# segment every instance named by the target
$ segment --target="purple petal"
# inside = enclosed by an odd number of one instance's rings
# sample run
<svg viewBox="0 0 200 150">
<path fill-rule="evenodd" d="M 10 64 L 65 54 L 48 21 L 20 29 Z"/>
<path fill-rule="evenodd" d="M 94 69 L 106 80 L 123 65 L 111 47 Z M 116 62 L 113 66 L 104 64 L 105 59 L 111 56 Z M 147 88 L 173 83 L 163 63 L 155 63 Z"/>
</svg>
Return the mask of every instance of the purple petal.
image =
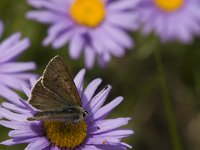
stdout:
<svg viewBox="0 0 200 150">
<path fill-rule="evenodd" d="M 129 136 L 133 134 L 134 132 L 131 130 L 116 130 L 112 131 L 103 133 L 101 133 L 101 137 L 111 137 L 121 139 Z M 100 136 L 98 134 L 94 136 L 94 137 L 98 136 L 96 137 Z"/>
<path fill-rule="evenodd" d="M 41 128 L 40 127 L 41 123 L 39 122 L 32 122 L 30 125 L 30 122 L 15 121 L 7 121 L 2 120 L 0 121 L 0 125 L 1 125 L 8 128 L 15 129 L 22 129 L 22 130 L 26 128 L 32 129 L 30 128 L 35 127 Z"/>
<path fill-rule="evenodd" d="M 0 56 L 0 63 L 7 61 L 18 55 L 24 51 L 30 44 L 30 42 L 28 38 L 26 38 L 22 40 L 13 46 L 5 50 L 7 51 L 1 55 Z"/>
<path fill-rule="evenodd" d="M 12 77 L 15 76 L 14 75 L 13 73 L 13 76 L 12 75 L 0 74 L 1 81 L 0 82 L 5 85 L 11 88 L 18 89 L 18 90 L 22 90 L 22 85 L 28 85 L 26 81 L 25 81 L 21 79 Z"/>
<path fill-rule="evenodd" d="M 116 119 L 110 119 L 98 121 L 96 123 L 100 129 L 94 132 L 93 134 L 97 134 L 112 130 L 113 130 L 122 126 L 127 125 L 129 120 L 131 119 L 129 118 L 118 118 Z"/>
<path fill-rule="evenodd" d="M 108 25 L 106 26 L 104 26 L 105 33 L 111 38 L 122 45 L 123 46 L 127 47 L 125 48 L 129 48 L 133 47 L 133 42 L 131 38 L 132 37 L 127 36 L 129 35 L 127 34 L 122 30 L 118 28 L 112 27 Z"/>
<path fill-rule="evenodd" d="M 187 43 L 192 41 L 192 36 L 190 32 L 184 28 L 184 26 L 179 22 L 177 22 L 177 26 L 179 26 L 179 28 L 177 29 L 179 32 L 179 37 L 181 40 L 182 41 Z"/>
<path fill-rule="evenodd" d="M 66 7 L 59 7 L 52 3 L 53 2 L 47 1 L 41 1 L 43 0 L 39 1 L 35 0 L 37 1 L 35 2 L 32 1 L 32 4 L 40 7 L 43 9 L 48 9 L 46 10 L 52 11 L 56 13 L 65 13 L 66 11 Z"/>
<path fill-rule="evenodd" d="M 35 78 L 30 78 L 30 83 L 32 88 L 36 83 L 37 79 Z"/>
<path fill-rule="evenodd" d="M 188 12 L 190 12 L 190 13 L 195 19 L 199 20 L 200 18 L 200 14 L 198 13 L 199 11 L 199 5 L 193 4 L 191 7 L 187 7 Z M 192 3 L 191 2 L 191 4 L 192 4 Z"/>
<path fill-rule="evenodd" d="M 71 22 L 61 21 L 52 25 L 51 26 L 48 31 L 48 36 L 44 39 L 43 44 L 44 46 L 48 45 L 55 40 L 56 40 L 56 39 L 59 35 L 61 32 L 62 31 L 66 30 L 71 27 L 72 23 Z"/>
<path fill-rule="evenodd" d="M 94 116 L 94 120 L 103 119 L 117 106 L 122 102 L 123 98 L 124 97 L 118 97 L 112 101 L 108 104 L 99 109 L 94 115 L 93 118 Z"/>
<path fill-rule="evenodd" d="M 51 149 L 49 150 L 59 150 L 61 149 L 55 146 L 51 146 Z"/>
<path fill-rule="evenodd" d="M 21 34 L 22 33 L 16 33 L 12 35 L 3 41 L 0 45 L 0 52 L 1 54 L 5 52 L 5 49 L 7 49 L 13 45 L 17 44 L 20 40 Z"/>
<path fill-rule="evenodd" d="M 75 30 L 74 32 L 74 28 L 73 30 L 72 28 L 68 30 L 63 33 L 59 36 L 58 35 L 57 39 L 54 40 L 52 44 L 53 48 L 57 49 L 58 48 L 62 47 L 63 45 L 67 44 L 67 43 L 74 34 Z"/>
<path fill-rule="evenodd" d="M 10 110 L 14 112 L 28 114 L 26 115 L 31 114 L 30 111 L 23 108 L 20 108 L 20 107 L 13 104 L 7 102 L 3 102 L 2 105 L 3 107 Z"/>
<path fill-rule="evenodd" d="M 0 108 L 0 114 L 5 118 L 12 121 L 26 121 L 27 116 L 22 115 L 14 113 L 6 109 L 2 108 Z"/>
<path fill-rule="evenodd" d="M 91 42 L 92 46 L 94 50 L 95 51 L 99 54 L 100 54 L 104 53 L 104 49 L 105 49 L 103 45 L 100 43 L 99 42 L 97 39 L 98 35 L 94 34 L 93 34 L 92 38 L 93 40 Z"/>
<path fill-rule="evenodd" d="M 95 146 L 91 145 L 84 145 L 82 146 L 78 149 L 76 150 L 101 150 Z"/>
<path fill-rule="evenodd" d="M 132 146 L 126 143 L 122 142 L 121 143 L 122 145 L 130 149 L 132 149 Z"/>
<path fill-rule="evenodd" d="M 30 129 L 31 128 L 24 127 L 23 131 L 22 129 L 19 129 L 10 131 L 8 135 L 13 138 L 14 137 L 18 138 L 29 137 L 33 137 L 40 136 L 44 134 L 44 132 L 42 128 L 39 130 L 38 131 Z"/>
<path fill-rule="evenodd" d="M 86 46 L 85 51 L 84 55 L 85 53 L 85 64 L 88 69 L 91 69 L 93 67 L 95 60 L 95 52 L 90 46 Z"/>
<path fill-rule="evenodd" d="M 93 40 L 97 40 L 97 41 L 99 44 L 100 46 L 101 44 L 104 50 L 105 51 L 108 51 L 113 55 L 117 57 L 120 57 L 124 55 L 124 50 L 119 44 L 114 41 L 113 40 L 113 39 L 108 37 L 105 32 L 102 31 L 104 30 L 98 30 L 94 33 L 96 34 Z M 106 52 L 104 52 L 102 52 L 104 53 Z"/>
<path fill-rule="evenodd" d="M 87 70 L 84 69 L 80 70 L 76 76 L 75 75 L 74 82 L 79 92 L 80 97 L 82 94 L 81 92 L 83 87 L 85 73 L 86 71 Z"/>
<path fill-rule="evenodd" d="M 100 65 L 100 66 L 105 68 L 110 60 L 111 60 L 111 57 L 109 53 L 105 53 L 101 55 L 98 57 L 98 62 Z"/>
<path fill-rule="evenodd" d="M 42 23 L 48 23 L 46 24 L 57 22 L 59 20 L 63 20 L 61 19 L 65 18 L 60 15 L 58 15 L 52 12 L 44 10 L 40 10 L 42 11 L 32 11 L 28 12 L 26 16 L 27 16 L 28 19 L 32 19 Z"/>
<path fill-rule="evenodd" d="M 104 149 L 107 150 L 117 150 L 115 149 L 120 150 L 126 150 L 128 149 L 121 144 L 123 143 L 118 143 L 117 145 L 116 143 L 113 145 L 109 144 L 105 144 L 99 145 L 97 147 L 102 150 Z"/>
<path fill-rule="evenodd" d="M 95 92 L 101 83 L 102 81 L 102 79 L 98 78 L 96 79 L 95 79 L 89 83 L 84 92 L 84 96 L 85 96 L 83 103 L 83 108 L 89 103 Z"/>
<path fill-rule="evenodd" d="M 138 4 L 138 0 L 121 0 L 119 1 L 114 1 L 107 6 L 107 10 L 110 11 L 121 11 L 129 9 L 134 9 L 134 7 Z"/>
<path fill-rule="evenodd" d="M 21 140 L 17 139 L 19 140 L 12 139 L 5 141 L 1 142 L 0 144 L 9 146 L 18 144 L 27 143 L 34 142 L 41 139 L 39 138 L 41 137 L 32 137 L 30 138 Z"/>
<path fill-rule="evenodd" d="M 28 4 L 29 4 L 37 8 L 42 8 L 41 1 L 44 1 L 42 0 L 27 0 Z"/>
<path fill-rule="evenodd" d="M 111 86 L 109 85 L 107 86 L 102 90 L 91 100 L 90 105 L 87 106 L 87 110 L 90 110 L 92 113 L 93 114 L 102 106 L 106 99 L 111 89 Z"/>
<path fill-rule="evenodd" d="M 22 86 L 24 92 L 27 97 L 30 97 L 31 95 L 31 91 L 28 87 L 24 86 Z"/>
<path fill-rule="evenodd" d="M 28 70 L 32 70 L 36 69 L 36 67 L 35 63 L 31 62 L 8 62 L 10 63 L 1 64 L 0 67 L 0 72 L 5 73 L 20 72 L 26 71 Z"/>
<path fill-rule="evenodd" d="M 14 92 L 5 86 L 4 87 L 1 83 L 0 85 L 0 95 L 5 98 L 10 102 L 19 106 L 23 106 L 22 107 L 24 106 L 19 99 L 21 98 Z"/>
<path fill-rule="evenodd" d="M 70 54 L 71 58 L 76 59 L 80 57 L 81 51 L 83 47 L 84 41 L 83 37 L 81 35 L 77 34 L 73 37 L 72 36 L 69 46 L 69 56 Z"/>
<path fill-rule="evenodd" d="M 119 139 L 115 138 L 107 137 L 102 137 L 98 136 L 100 137 L 90 138 L 89 139 L 87 142 L 87 144 L 91 144 L 94 145 L 92 144 L 97 145 L 105 144 L 110 145 L 110 144 L 113 145 L 120 144 L 121 143 Z"/>
<path fill-rule="evenodd" d="M 14 74 L 13 72 L 13 76 L 15 76 L 17 78 L 25 80 L 29 80 L 33 78 L 35 79 L 38 78 L 38 75 L 33 74 L 29 73 L 25 73 L 27 72 L 23 73 L 16 73 Z"/>
<path fill-rule="evenodd" d="M 51 0 L 51 2 L 59 7 L 64 8 L 70 4 L 70 0 L 69 1 L 63 0 L 58 0 L 54 1 L 56 0 Z M 41 8 L 42 10 L 43 6 L 43 3 L 40 3 L 44 0 L 28 0 L 28 3 L 33 6 L 37 8 Z"/>
<path fill-rule="evenodd" d="M 110 24 L 116 27 L 119 27 L 126 30 L 132 30 L 130 31 L 137 29 L 138 27 L 138 22 L 136 21 L 138 16 L 137 15 L 133 15 L 134 13 L 135 12 L 129 13 L 131 12 L 127 12 L 125 13 L 121 13 L 115 14 L 117 13 L 113 14 L 108 14 L 106 21 L 108 25 L 109 24 Z M 123 18 L 123 21 L 120 21 L 122 20 L 118 18 Z"/>
<path fill-rule="evenodd" d="M 51 1 L 54 5 L 58 5 L 56 6 L 60 8 L 61 7 L 62 7 L 66 9 L 66 8 L 70 7 L 73 2 L 73 0 L 67 0 L 69 1 L 63 0 L 51 0 Z"/>
<path fill-rule="evenodd" d="M 42 137 L 44 138 L 40 138 L 40 140 L 38 140 L 35 142 L 28 145 L 25 150 L 37 150 L 35 149 L 41 150 L 49 146 L 51 144 L 49 142 L 46 138 Z"/>
</svg>

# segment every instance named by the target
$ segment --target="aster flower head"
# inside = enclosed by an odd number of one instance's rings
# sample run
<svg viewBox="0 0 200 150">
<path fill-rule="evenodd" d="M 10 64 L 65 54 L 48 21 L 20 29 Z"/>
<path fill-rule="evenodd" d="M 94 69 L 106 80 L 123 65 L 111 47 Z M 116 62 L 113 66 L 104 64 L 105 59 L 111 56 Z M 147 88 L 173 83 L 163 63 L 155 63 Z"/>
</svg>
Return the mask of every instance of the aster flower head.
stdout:
<svg viewBox="0 0 200 150">
<path fill-rule="evenodd" d="M 85 64 L 87 68 L 93 67 L 95 60 L 95 56 L 97 56 L 98 61 L 101 66 L 105 66 L 111 59 L 111 56 L 120 57 L 124 55 L 126 48 L 130 48 L 133 46 L 133 42 L 126 31 L 134 31 L 137 27 L 137 23 L 136 19 L 137 17 L 134 12 L 137 1 L 135 0 L 28 0 L 29 4 L 40 10 L 31 11 L 27 14 L 27 18 L 43 23 L 51 25 L 48 31 L 48 35 L 43 42 L 44 45 L 52 44 L 53 48 L 59 48 L 69 42 L 69 53 L 70 57 L 74 59 L 79 59 L 82 50 L 85 56 Z"/>
<path fill-rule="evenodd" d="M 141 0 L 138 9 L 140 13 L 140 19 L 144 26 L 143 28 L 143 32 L 144 34 L 148 34 L 152 32 L 153 31 L 160 37 L 163 42 L 176 40 L 180 41 L 184 43 L 188 43 L 192 41 L 194 35 L 200 35 L 200 14 L 199 12 L 200 4 L 198 0 L 145 0 Z"/>
<path fill-rule="evenodd" d="M 0 121 L 0 125 L 13 129 L 8 133 L 11 139 L 3 142 L 0 144 L 7 145 L 12 145 L 24 143 L 28 144 L 25 150 L 56 150 L 73 149 L 82 150 L 109 149 L 123 150 L 124 149 L 131 148 L 131 146 L 121 141 L 124 138 L 129 136 L 133 134 L 133 131 L 128 129 L 119 129 L 119 127 L 126 125 L 131 118 L 105 119 L 108 115 L 115 107 L 121 103 L 123 99 L 122 97 L 118 97 L 109 103 L 102 107 L 111 89 L 110 85 L 107 86 L 101 91 L 96 95 L 94 94 L 101 82 L 100 78 L 94 79 L 84 90 L 83 88 L 85 69 L 82 69 L 76 76 L 74 80 L 76 86 L 82 101 L 82 105 L 83 109 L 87 111 L 88 115 L 81 121 L 77 123 L 68 123 L 66 124 L 62 122 L 34 121 L 27 121 L 27 118 L 32 117 L 37 111 L 25 100 L 18 98 L 14 99 L 10 102 L 6 102 L 2 103 L 2 108 L 0 108 L 0 113 L 4 119 Z M 31 91 L 28 87 L 24 87 L 24 90 L 27 96 L 30 97 Z M 32 81 L 33 86 L 35 82 Z"/>
<path fill-rule="evenodd" d="M 34 62 L 16 62 L 16 60 L 20 54 L 24 52 L 28 47 L 30 44 L 28 37 L 21 40 L 21 34 L 19 33 L 15 33 L 0 43 L 0 96 L 1 96 L 7 99 L 12 99 L 11 95 L 8 93 L 11 93 L 11 89 L 19 90 L 22 91 L 21 83 L 22 84 L 28 84 L 29 79 L 35 77 L 35 75 L 26 71 L 30 71 L 33 70 L 37 67 L 36 66 Z M 0 21 L 0 31 L 3 27 L 3 25 Z"/>
</svg>

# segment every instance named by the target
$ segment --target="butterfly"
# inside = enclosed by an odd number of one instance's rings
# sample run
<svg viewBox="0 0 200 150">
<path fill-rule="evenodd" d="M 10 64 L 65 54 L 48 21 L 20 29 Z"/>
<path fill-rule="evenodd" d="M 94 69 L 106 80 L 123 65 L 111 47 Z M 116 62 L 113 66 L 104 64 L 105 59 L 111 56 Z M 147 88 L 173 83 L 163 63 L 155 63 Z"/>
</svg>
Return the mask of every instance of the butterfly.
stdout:
<svg viewBox="0 0 200 150">
<path fill-rule="evenodd" d="M 88 114 L 86 110 L 84 110 L 81 106 L 81 99 L 78 92 L 76 87 L 69 69 L 63 59 L 59 56 L 56 56 L 50 60 L 43 73 L 43 74 L 38 80 L 32 89 L 31 95 L 28 101 L 33 107 L 39 110 L 36 114 L 32 117 L 27 118 L 28 121 L 57 121 L 69 123 L 75 123 L 81 121 Z"/>
</svg>

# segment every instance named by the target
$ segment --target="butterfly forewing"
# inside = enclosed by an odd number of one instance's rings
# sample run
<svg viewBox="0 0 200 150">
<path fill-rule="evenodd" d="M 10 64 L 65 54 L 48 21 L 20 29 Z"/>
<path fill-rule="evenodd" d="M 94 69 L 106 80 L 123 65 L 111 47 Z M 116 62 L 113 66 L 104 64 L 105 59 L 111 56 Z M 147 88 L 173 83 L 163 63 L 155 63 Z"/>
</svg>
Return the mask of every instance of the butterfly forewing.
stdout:
<svg viewBox="0 0 200 150">
<path fill-rule="evenodd" d="M 55 93 L 51 91 L 46 88 L 44 88 L 41 82 L 42 79 L 40 78 L 36 83 L 32 90 L 32 92 L 31 96 L 29 100 L 29 103 L 37 109 L 43 111 L 62 111 L 67 107 L 69 107 L 73 105 L 73 103 L 66 101 L 61 98 Z"/>
<path fill-rule="evenodd" d="M 67 66 L 62 58 L 58 56 L 56 56 L 50 61 L 45 70 L 43 74 L 42 83 L 44 86 L 45 87 L 50 90 L 57 94 L 58 96 L 67 102 L 73 103 L 77 105 L 81 106 L 81 102 L 80 97 L 77 90 L 70 72 Z"/>
</svg>

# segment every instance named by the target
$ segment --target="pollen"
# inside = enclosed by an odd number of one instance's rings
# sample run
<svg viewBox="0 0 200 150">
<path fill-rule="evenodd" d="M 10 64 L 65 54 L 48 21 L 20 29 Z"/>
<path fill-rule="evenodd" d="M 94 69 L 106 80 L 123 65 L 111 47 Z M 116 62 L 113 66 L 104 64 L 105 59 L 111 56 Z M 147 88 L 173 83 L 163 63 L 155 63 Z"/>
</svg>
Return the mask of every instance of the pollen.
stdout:
<svg viewBox="0 0 200 150">
<path fill-rule="evenodd" d="M 181 8 L 184 3 L 184 0 L 154 0 L 156 6 L 160 8 L 160 9 L 165 11 L 168 12 L 172 12 L 176 11 Z"/>
<path fill-rule="evenodd" d="M 107 141 L 103 141 L 102 144 L 104 144 L 104 145 L 109 143 Z"/>
<path fill-rule="evenodd" d="M 87 126 L 84 120 L 81 121 L 77 123 L 70 123 L 58 122 L 46 121 L 45 120 L 44 125 L 46 136 L 51 143 L 56 146 L 60 148 L 74 149 L 79 146 L 83 143 L 87 136 Z"/>
<path fill-rule="evenodd" d="M 93 28 L 96 27 L 102 23 L 105 18 L 106 14 L 105 5 L 103 1 L 101 0 L 74 0 L 70 8 L 70 14 L 73 20 L 79 24 L 85 26 Z"/>
</svg>

